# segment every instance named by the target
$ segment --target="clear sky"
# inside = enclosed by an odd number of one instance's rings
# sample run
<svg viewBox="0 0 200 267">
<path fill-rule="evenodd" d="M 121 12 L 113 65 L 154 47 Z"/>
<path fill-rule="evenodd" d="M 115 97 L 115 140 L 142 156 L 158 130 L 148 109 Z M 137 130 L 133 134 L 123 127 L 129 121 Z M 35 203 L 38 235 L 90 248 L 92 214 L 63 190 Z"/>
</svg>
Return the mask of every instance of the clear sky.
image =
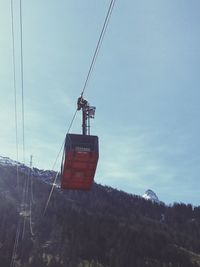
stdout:
<svg viewBox="0 0 200 267">
<path fill-rule="evenodd" d="M 199 87 L 200 83 L 200 14 L 200 0 L 116 0 L 116 4 L 93 72 L 85 92 L 85 98 L 96 107 L 96 117 L 92 124 L 92 134 L 98 135 L 100 140 L 100 158 L 95 179 L 97 183 L 105 184 L 135 194 L 142 194 L 149 188 L 155 191 L 160 199 L 167 203 L 182 202 L 200 205 L 200 127 L 199 123 L 200 111 L 199 103 L 200 95 Z M 110 1 L 106 0 L 50 0 L 22 1 L 23 17 L 24 86 L 25 112 L 25 132 L 26 164 L 32 153 L 34 166 L 44 169 L 51 169 L 63 141 L 70 122 L 76 109 L 76 101 L 82 90 L 91 61 Z M 0 155 L 16 159 L 15 138 L 13 75 L 10 0 L 0 0 L 0 119 L 1 130 L 0 141 Z M 22 161 L 22 138 L 20 68 L 19 15 L 19 1 L 14 1 L 14 11 L 17 93 L 17 102 L 19 134 L 19 160 Z M 75 133 L 81 133 L 81 114 L 78 114 L 71 130 Z M 55 169 L 60 167 L 60 158 Z"/>
</svg>

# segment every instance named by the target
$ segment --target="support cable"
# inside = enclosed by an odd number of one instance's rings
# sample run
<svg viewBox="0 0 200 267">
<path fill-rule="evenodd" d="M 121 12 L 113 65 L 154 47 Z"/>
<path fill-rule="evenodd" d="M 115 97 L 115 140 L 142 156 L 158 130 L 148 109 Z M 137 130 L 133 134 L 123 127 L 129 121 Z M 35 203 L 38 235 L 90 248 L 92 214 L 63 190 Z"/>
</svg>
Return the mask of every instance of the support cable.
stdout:
<svg viewBox="0 0 200 267">
<path fill-rule="evenodd" d="M 116 0 L 111 0 L 103 26 L 97 44 L 92 60 L 88 73 L 86 77 L 85 83 L 84 84 L 83 89 L 81 93 L 81 96 L 82 98 L 85 90 L 90 76 L 97 58 L 101 45 L 106 32 L 109 21 L 114 7 L 115 3 Z M 74 121 L 77 114 L 78 109 L 77 108 L 69 125 L 69 127 L 67 132 L 68 134 L 72 126 Z M 57 162 L 59 156 L 62 150 L 64 143 L 63 141 L 63 143 L 56 158 L 55 162 L 52 169 L 54 169 L 55 166 Z"/>
<path fill-rule="evenodd" d="M 48 198 L 46 202 L 44 210 L 43 215 L 45 215 L 47 209 L 52 195 L 56 184 L 59 173 L 59 170 L 56 174 L 53 182 L 52 185 Z M 56 159 L 53 165 L 52 169 L 53 171 L 55 167 L 59 157 L 62 151 L 63 151 L 65 140 L 64 140 L 57 155 Z M 75 118 L 78 110 L 76 110 L 72 119 L 70 123 L 68 128 L 67 133 L 68 134 L 71 128 Z"/>
<path fill-rule="evenodd" d="M 23 49 L 23 27 L 22 10 L 22 0 L 20 0 L 20 41 L 21 57 L 20 56 L 21 64 L 21 90 L 22 108 L 22 130 L 23 148 L 23 162 L 25 165 L 25 118 L 24 113 L 25 115 L 24 108 L 24 66 Z"/>
<path fill-rule="evenodd" d="M 15 122 L 15 134 L 16 148 L 16 152 L 17 162 L 18 162 L 19 158 L 19 154 L 18 135 L 18 128 L 17 109 L 17 99 L 16 80 L 16 66 L 15 57 L 16 59 L 15 52 L 15 42 L 14 23 L 14 15 L 13 4 L 13 0 L 11 0 L 10 4 L 11 10 L 11 24 L 12 42 L 12 51 L 13 69 L 13 78 L 14 94 L 14 98 Z M 18 245 L 21 227 L 21 220 L 19 217 L 19 219 L 16 231 L 14 246 L 13 248 L 11 261 L 10 266 L 10 267 L 14 267 L 15 265 L 16 256 Z M 18 163 L 17 164 L 17 186 L 19 186 L 19 168 Z"/>
<path fill-rule="evenodd" d="M 23 163 L 25 164 L 25 119 L 24 113 L 25 115 L 24 108 L 24 77 L 23 56 L 23 42 L 22 11 L 22 1 L 20 0 L 20 15 L 19 13 L 20 21 L 20 46 L 21 74 L 21 95 L 22 123 L 22 129 L 23 151 Z M 11 11 L 12 31 L 12 35 L 13 57 L 13 71 L 14 91 L 15 113 L 15 130 L 16 142 L 17 160 L 18 162 L 18 154 L 19 156 L 18 149 L 18 130 L 17 109 L 17 103 L 16 76 L 16 72 L 15 51 L 15 45 L 14 24 L 14 15 L 13 0 L 11 0 Z M 24 178 L 24 181 L 22 189 L 22 196 L 20 208 L 20 216 L 18 220 L 18 223 L 16 231 L 14 246 L 12 254 L 11 262 L 10 267 L 14 267 L 16 264 L 16 260 L 19 242 L 19 240 L 21 236 L 22 225 L 21 216 L 22 212 L 25 208 L 26 190 L 28 181 Z M 17 183 L 19 183 L 18 166 L 17 164 Z"/>
<path fill-rule="evenodd" d="M 32 204 L 36 201 L 34 201 L 33 192 L 33 182 L 32 171 L 31 173 L 31 177 L 30 175 L 31 181 L 31 202 Z"/>
<path fill-rule="evenodd" d="M 21 72 L 21 91 L 22 109 L 22 133 L 23 151 L 23 162 L 25 165 L 25 119 L 24 100 L 24 66 L 23 47 L 23 25 L 22 6 L 22 0 L 20 0 L 20 40 L 20 50 Z M 28 177 L 25 182 L 24 200 L 24 216 L 26 213 L 27 211 L 27 194 L 29 183 L 29 174 Z M 25 216 L 24 217 L 23 229 L 22 234 L 22 239 L 24 239 L 25 230 L 26 224 L 26 220 Z"/>
<path fill-rule="evenodd" d="M 36 235 L 34 234 L 32 224 L 33 226 L 32 217 L 32 203 L 30 199 L 30 222 L 29 220 L 30 224 L 30 232 L 32 237 Z"/>
<path fill-rule="evenodd" d="M 81 93 L 81 97 L 83 97 L 83 96 L 93 69 L 96 62 L 97 57 L 106 31 L 115 3 L 116 0 L 111 0 L 106 16 L 104 22 L 99 38 L 97 44 L 94 54 L 92 59 L 86 79 L 84 84 L 83 89 Z M 43 215 L 45 215 L 47 209 L 52 195 L 55 187 L 59 172 L 58 170 L 54 179 L 49 195 L 44 209 Z M 74 121 L 77 114 L 78 109 L 77 108 L 72 119 L 69 126 L 67 133 L 69 133 Z M 63 143 L 56 158 L 53 168 L 53 170 L 55 166 L 62 150 L 63 150 L 64 145 L 64 141 Z"/>
<path fill-rule="evenodd" d="M 21 224 L 21 220 L 19 219 L 16 233 L 14 245 L 12 256 L 11 261 L 10 267 L 15 267 L 15 264 L 17 253 L 18 244 L 19 240 L 20 232 Z"/>
<path fill-rule="evenodd" d="M 16 150 L 16 154 L 17 162 L 19 161 L 19 154 L 18 137 L 18 126 L 17 109 L 17 95 L 16 78 L 16 73 L 15 50 L 15 42 L 14 25 L 14 19 L 13 4 L 13 0 L 11 0 L 11 20 L 12 44 L 12 51 L 13 69 L 13 78 L 14 96 L 14 110 L 15 116 L 14 114 L 15 122 L 15 134 Z M 19 185 L 19 167 L 17 163 L 17 186 Z"/>
<path fill-rule="evenodd" d="M 82 98 L 87 85 L 96 61 L 99 51 L 101 47 L 102 42 L 105 35 L 105 33 L 107 29 L 108 24 L 113 10 L 115 3 L 116 0 L 111 0 L 104 23 L 99 37 L 95 51 L 90 65 L 88 73 L 86 77 L 85 83 L 84 84 L 83 89 L 81 93 L 81 96 Z"/>
<path fill-rule="evenodd" d="M 52 195 L 54 189 L 56 184 L 56 182 L 59 172 L 57 172 L 52 186 L 51 189 L 49 196 L 46 203 L 43 215 L 45 215 L 47 209 Z"/>
<path fill-rule="evenodd" d="M 63 140 L 63 142 L 58 153 L 55 161 L 53 165 L 52 169 L 53 171 L 55 167 L 59 157 L 63 149 L 64 145 L 65 142 Z M 77 114 L 77 111 L 79 110 L 76 110 L 70 123 L 68 128 L 67 133 L 68 134 L 72 126 L 74 121 Z"/>
<path fill-rule="evenodd" d="M 30 199 L 29 204 L 29 219 L 30 231 L 32 238 L 34 235 L 34 234 L 32 226 L 32 212 L 33 196 L 32 181 L 32 160 L 33 156 L 31 154 L 30 159 L 30 197 L 29 201 Z"/>
<path fill-rule="evenodd" d="M 29 190 L 30 174 L 30 170 L 27 178 L 25 178 L 26 185 L 25 186 L 25 193 L 24 204 L 23 219 L 23 225 L 22 236 L 22 240 L 23 240 L 25 236 L 26 224 L 26 219 L 28 215 L 29 209 L 28 210 L 28 205 L 29 201 L 28 200 L 29 194 Z"/>
<path fill-rule="evenodd" d="M 12 256 L 10 267 L 15 267 L 15 262 L 17 255 L 18 247 L 20 236 L 22 237 L 23 232 L 22 229 L 22 217 L 21 217 L 23 214 L 25 207 L 25 192 L 26 184 L 26 180 L 24 180 L 22 196 L 19 212 L 19 216 L 20 216 L 18 220 L 18 224 L 16 232 L 15 240 L 14 245 Z M 21 232 L 21 236 L 20 234 Z"/>
</svg>

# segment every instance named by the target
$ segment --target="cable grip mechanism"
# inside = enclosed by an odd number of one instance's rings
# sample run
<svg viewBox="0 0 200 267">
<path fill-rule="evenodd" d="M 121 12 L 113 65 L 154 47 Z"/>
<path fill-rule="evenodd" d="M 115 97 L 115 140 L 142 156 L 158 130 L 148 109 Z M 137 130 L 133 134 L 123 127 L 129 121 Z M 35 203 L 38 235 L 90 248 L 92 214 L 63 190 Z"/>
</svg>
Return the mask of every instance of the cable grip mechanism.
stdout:
<svg viewBox="0 0 200 267">
<path fill-rule="evenodd" d="M 94 119 L 95 115 L 96 107 L 90 105 L 87 100 L 84 99 L 81 94 L 77 101 L 77 109 L 78 111 L 82 110 L 82 134 L 85 135 L 90 135 L 90 119 Z"/>
</svg>

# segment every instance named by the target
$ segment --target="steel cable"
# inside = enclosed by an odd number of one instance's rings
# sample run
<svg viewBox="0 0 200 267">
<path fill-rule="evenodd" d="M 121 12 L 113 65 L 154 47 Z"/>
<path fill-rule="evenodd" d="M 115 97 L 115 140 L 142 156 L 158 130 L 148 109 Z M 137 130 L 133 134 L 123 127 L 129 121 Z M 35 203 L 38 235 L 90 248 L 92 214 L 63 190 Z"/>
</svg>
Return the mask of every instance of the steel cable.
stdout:
<svg viewBox="0 0 200 267">
<path fill-rule="evenodd" d="M 16 70 L 15 53 L 15 42 L 14 25 L 14 19 L 13 4 L 13 0 L 11 0 L 11 23 L 12 41 L 12 48 L 13 72 L 13 78 L 14 96 L 14 109 L 15 127 L 15 135 L 16 149 L 16 153 L 17 163 L 19 159 L 19 154 L 18 137 L 18 126 L 17 109 L 17 96 L 16 79 Z M 17 187 L 19 183 L 19 176 L 18 167 L 18 163 L 17 166 Z"/>
<path fill-rule="evenodd" d="M 21 69 L 20 67 L 21 73 L 20 72 L 21 78 L 21 99 L 22 119 L 22 130 L 23 152 L 23 162 L 25 165 L 25 118 L 24 113 L 25 115 L 24 106 L 24 77 L 23 56 L 23 36 L 22 9 L 22 1 L 20 0 L 20 12 L 19 16 L 20 22 L 19 21 L 20 27 L 20 53 Z M 18 130 L 17 109 L 17 100 L 16 79 L 16 72 L 15 51 L 15 44 L 14 23 L 14 15 L 13 0 L 11 0 L 11 14 L 12 36 L 12 43 L 13 65 L 13 72 L 14 94 L 15 116 L 15 134 L 16 142 L 17 160 L 18 162 L 18 154 L 19 156 L 18 149 L 19 145 L 18 144 Z M 15 261 L 17 253 L 20 235 L 21 229 L 21 216 L 20 218 L 19 216 L 15 239 L 14 246 L 12 254 L 11 262 L 10 266 L 13 267 L 15 266 Z M 28 181 L 26 180 L 25 179 L 22 188 L 22 196 L 20 208 L 20 216 L 22 211 L 25 207 L 26 191 Z M 18 164 L 17 165 L 17 184 L 20 184 L 19 183 Z M 25 229 L 24 231 L 23 229 L 23 235 L 24 233 Z M 24 223 L 25 225 L 25 220 Z"/>
<path fill-rule="evenodd" d="M 96 62 L 97 57 L 106 31 L 115 3 L 116 0 L 111 0 L 106 16 L 104 22 L 100 35 L 98 40 L 94 54 L 92 58 L 92 59 L 86 79 L 84 84 L 83 89 L 81 93 L 81 96 L 82 98 L 85 91 L 87 85 L 93 69 Z M 43 214 L 44 216 L 47 209 L 52 195 L 55 187 L 59 172 L 57 172 L 54 179 L 49 195 L 44 209 L 44 210 Z M 67 133 L 68 134 L 72 126 L 78 111 L 77 108 L 72 119 L 69 126 Z M 53 170 L 55 166 L 62 150 L 63 150 L 64 144 L 64 142 L 63 142 L 52 168 Z"/>
<path fill-rule="evenodd" d="M 107 10 L 106 18 L 105 18 L 103 26 L 99 37 L 95 51 L 90 65 L 88 73 L 86 77 L 85 83 L 84 84 L 83 89 L 81 93 L 81 96 L 83 96 L 85 90 L 87 85 L 93 69 L 96 62 L 97 57 L 103 40 L 105 33 L 107 29 L 108 23 L 110 19 L 115 3 L 116 0 L 111 0 L 108 11 Z"/>
<path fill-rule="evenodd" d="M 14 93 L 14 97 L 15 121 L 15 136 L 16 148 L 16 152 L 17 162 L 18 162 L 19 156 L 18 147 L 19 149 L 18 140 L 18 128 L 17 109 L 17 97 L 16 78 L 16 74 L 15 49 L 15 43 L 14 24 L 14 15 L 13 4 L 13 0 L 11 0 L 10 4 L 11 10 L 11 25 L 12 43 L 12 51 L 13 69 L 13 79 Z M 20 217 L 18 223 L 18 224 L 16 232 L 14 245 L 12 255 L 11 262 L 10 266 L 12 267 L 15 266 L 15 262 L 17 249 L 19 240 L 20 232 Z M 18 163 L 17 164 L 17 187 L 19 184 L 19 174 Z"/>
<path fill-rule="evenodd" d="M 47 209 L 52 195 L 56 184 L 59 173 L 59 170 L 56 174 L 54 179 L 52 185 L 48 198 L 46 202 L 44 210 L 43 215 L 45 215 Z M 56 159 L 53 165 L 52 169 L 53 171 L 55 167 L 59 157 L 62 151 L 63 151 L 65 140 L 64 140 L 57 155 Z M 68 128 L 67 133 L 68 134 L 71 128 L 76 116 L 78 110 L 76 110 L 72 119 L 70 123 Z"/>
<path fill-rule="evenodd" d="M 22 11 L 22 0 L 20 0 L 20 40 L 21 58 L 20 56 L 21 64 L 21 90 L 22 108 L 22 129 L 23 147 L 23 162 L 25 165 L 25 120 L 24 99 L 24 65 L 23 48 L 23 28 Z"/>
</svg>

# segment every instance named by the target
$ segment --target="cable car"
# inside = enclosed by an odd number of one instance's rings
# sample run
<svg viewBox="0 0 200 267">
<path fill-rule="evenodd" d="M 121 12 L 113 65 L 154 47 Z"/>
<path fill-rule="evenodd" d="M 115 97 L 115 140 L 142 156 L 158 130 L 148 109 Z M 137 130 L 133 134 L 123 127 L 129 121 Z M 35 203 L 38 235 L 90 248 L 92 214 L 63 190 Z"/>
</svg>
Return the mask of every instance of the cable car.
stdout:
<svg viewBox="0 0 200 267">
<path fill-rule="evenodd" d="M 83 116 L 82 134 L 71 134 L 69 133 L 66 135 L 65 142 L 63 158 L 61 169 L 61 189 L 68 189 L 89 190 L 92 186 L 93 183 L 99 156 L 99 150 L 98 137 L 96 136 L 90 135 L 90 126 L 89 119 L 94 117 L 95 111 L 95 107 L 89 106 L 88 102 L 81 97 L 78 100 L 78 110 L 82 109 Z"/>
</svg>

